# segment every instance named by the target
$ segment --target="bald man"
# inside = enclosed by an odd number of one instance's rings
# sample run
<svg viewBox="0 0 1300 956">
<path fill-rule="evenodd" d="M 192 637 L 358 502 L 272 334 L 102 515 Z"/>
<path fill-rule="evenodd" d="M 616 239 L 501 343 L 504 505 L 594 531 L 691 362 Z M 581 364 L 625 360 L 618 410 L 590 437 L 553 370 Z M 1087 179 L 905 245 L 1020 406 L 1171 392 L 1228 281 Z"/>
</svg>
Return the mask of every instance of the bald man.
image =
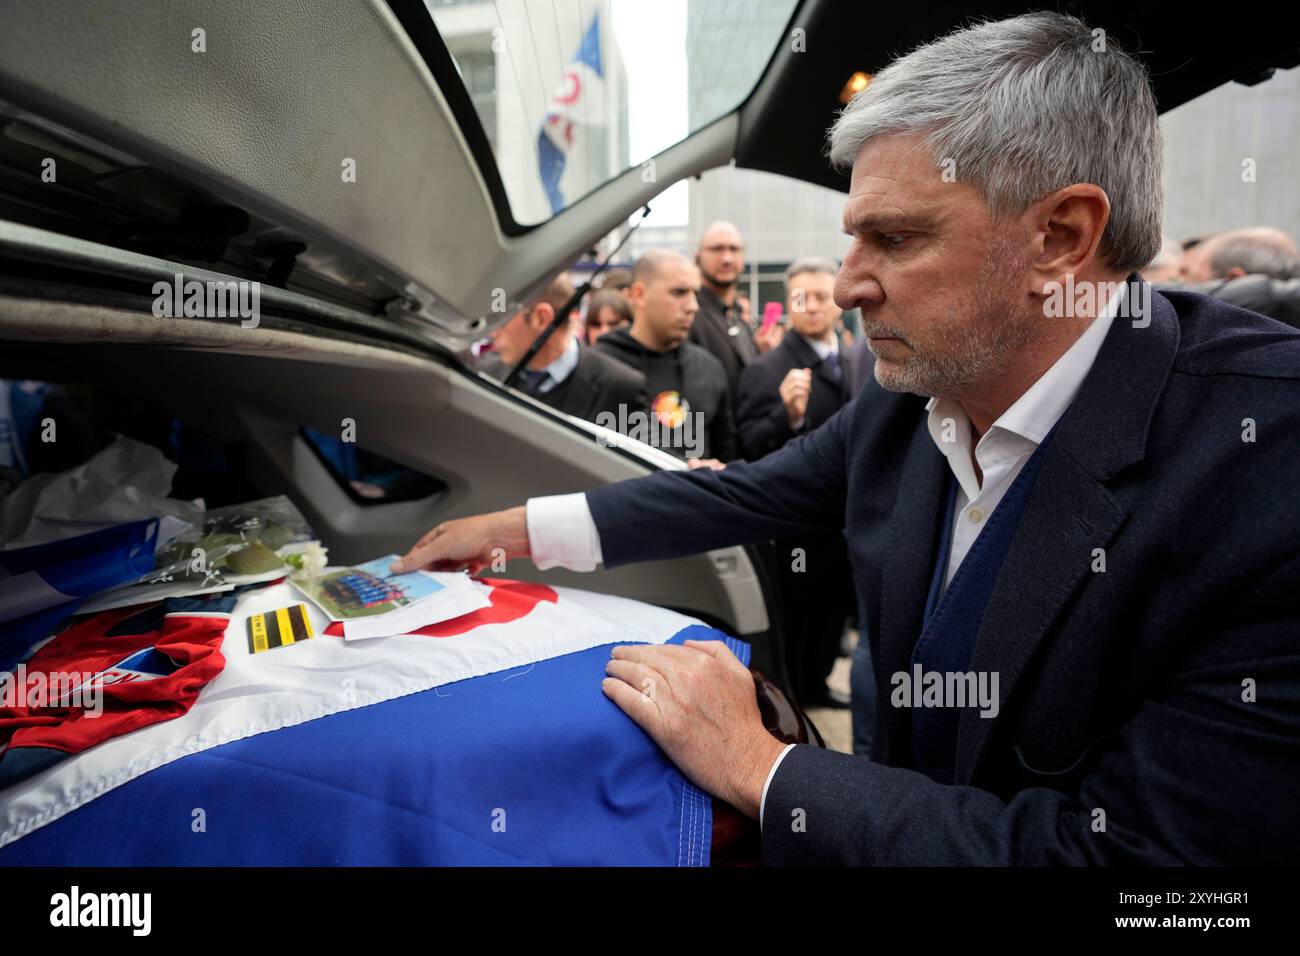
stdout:
<svg viewBox="0 0 1300 956">
<path fill-rule="evenodd" d="M 690 334 L 690 341 L 705 348 L 723 364 L 731 396 L 737 396 L 741 374 L 745 367 L 780 341 L 781 329 L 775 326 L 768 334 L 755 336 L 742 316 L 742 306 L 738 298 L 738 282 L 744 267 L 744 243 L 738 228 L 730 222 L 716 221 L 701 234 L 695 258 L 702 280 L 699 302 L 699 312 Z"/>
</svg>

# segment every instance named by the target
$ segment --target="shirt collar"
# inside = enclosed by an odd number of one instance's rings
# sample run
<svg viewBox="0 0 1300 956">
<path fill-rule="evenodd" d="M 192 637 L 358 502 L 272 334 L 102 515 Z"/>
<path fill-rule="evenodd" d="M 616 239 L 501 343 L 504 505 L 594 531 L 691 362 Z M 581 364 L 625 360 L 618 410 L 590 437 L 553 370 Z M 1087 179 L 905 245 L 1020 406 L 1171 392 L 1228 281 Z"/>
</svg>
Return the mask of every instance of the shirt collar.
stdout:
<svg viewBox="0 0 1300 956">
<path fill-rule="evenodd" d="M 543 370 L 556 385 L 562 383 L 576 369 L 579 358 L 579 347 L 577 338 L 570 336 L 568 345 L 564 352 Z"/>
<path fill-rule="evenodd" d="M 812 348 L 819 358 L 825 360 L 830 354 L 839 354 L 838 340 L 837 336 L 832 335 L 829 342 L 822 342 L 811 339 L 799 333 L 794 334 L 800 334 L 801 338 Z"/>
<path fill-rule="evenodd" d="M 1057 361 L 997 419 L 975 447 L 976 457 L 984 464 L 986 451 L 995 458 L 1028 453 L 1038 446 L 1072 403 L 1094 363 L 1108 332 L 1126 286 L 1122 285 L 1102 311 Z M 950 466 L 968 497 L 972 499 L 979 486 L 970 459 L 970 420 L 958 402 L 950 399 L 931 398 L 926 406 L 928 429 L 936 446 L 949 460 Z M 946 419 L 951 419 L 953 428 L 945 429 Z"/>
</svg>

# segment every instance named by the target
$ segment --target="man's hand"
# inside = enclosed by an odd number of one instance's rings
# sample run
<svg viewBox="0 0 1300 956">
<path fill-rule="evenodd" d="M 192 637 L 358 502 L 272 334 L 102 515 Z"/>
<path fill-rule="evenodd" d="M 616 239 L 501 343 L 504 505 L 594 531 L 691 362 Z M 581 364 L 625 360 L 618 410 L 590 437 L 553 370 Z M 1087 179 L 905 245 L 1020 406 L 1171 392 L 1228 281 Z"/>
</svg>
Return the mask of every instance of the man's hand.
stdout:
<svg viewBox="0 0 1300 956">
<path fill-rule="evenodd" d="M 726 464 L 718 459 L 714 458 L 687 458 L 687 464 L 689 469 L 694 470 L 702 468 L 713 470 L 725 470 Z"/>
<path fill-rule="evenodd" d="M 601 688 L 626 714 L 642 727 L 687 777 L 700 787 L 757 820 L 766 777 L 785 745 L 769 734 L 763 726 L 757 704 L 753 676 L 722 641 L 687 641 L 682 645 L 630 645 L 614 647 Z"/>
<path fill-rule="evenodd" d="M 788 370 L 779 388 L 779 394 L 786 409 L 788 419 L 792 429 L 797 428 L 806 415 L 812 385 L 811 370 L 807 368 Z"/>
<path fill-rule="evenodd" d="M 501 511 L 442 523 L 430 530 L 408 552 L 391 566 L 391 572 L 401 573 L 419 569 L 434 571 L 451 571 L 467 569 L 473 574 L 490 565 L 497 556 L 507 559 L 530 556 L 525 505 Z M 504 554 L 496 554 L 498 548 Z"/>
<path fill-rule="evenodd" d="M 779 345 L 783 339 L 785 332 L 784 328 L 778 324 L 774 324 L 765 331 L 761 328 L 753 337 L 760 354 L 764 354 Z"/>
</svg>

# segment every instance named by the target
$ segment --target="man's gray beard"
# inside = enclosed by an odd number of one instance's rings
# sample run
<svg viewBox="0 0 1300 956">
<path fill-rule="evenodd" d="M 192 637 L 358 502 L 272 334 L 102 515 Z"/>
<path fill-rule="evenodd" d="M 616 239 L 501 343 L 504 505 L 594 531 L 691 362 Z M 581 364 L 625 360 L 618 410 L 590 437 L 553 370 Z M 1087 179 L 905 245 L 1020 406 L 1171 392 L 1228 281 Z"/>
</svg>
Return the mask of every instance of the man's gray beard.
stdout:
<svg viewBox="0 0 1300 956">
<path fill-rule="evenodd" d="M 875 375 L 880 385 L 888 390 L 913 393 L 924 396 L 959 397 L 997 377 L 1010 363 L 1011 357 L 1033 339 L 1039 330 L 1032 318 L 1022 313 L 1023 304 L 1014 302 L 1007 291 L 1015 274 L 1009 248 L 1012 243 L 994 240 L 972 299 L 959 307 L 949 310 L 943 326 L 937 330 L 943 346 L 943 354 L 939 355 L 912 350 L 900 366 L 876 361 Z M 864 323 L 864 329 L 887 335 L 900 335 L 899 331 Z M 912 341 L 901 335 L 908 346 Z"/>
</svg>

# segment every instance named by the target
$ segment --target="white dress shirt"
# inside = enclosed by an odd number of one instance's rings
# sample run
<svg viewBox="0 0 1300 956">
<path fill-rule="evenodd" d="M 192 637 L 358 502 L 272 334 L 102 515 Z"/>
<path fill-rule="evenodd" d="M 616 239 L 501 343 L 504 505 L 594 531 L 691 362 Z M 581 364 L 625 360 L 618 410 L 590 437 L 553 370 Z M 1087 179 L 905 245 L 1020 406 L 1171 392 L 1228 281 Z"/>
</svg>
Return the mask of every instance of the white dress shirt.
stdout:
<svg viewBox="0 0 1300 956">
<path fill-rule="evenodd" d="M 799 333 L 794 333 L 800 335 L 819 357 L 824 360 L 830 355 L 839 353 L 838 337 L 833 334 L 830 335 L 826 341 L 812 339 Z"/>
<path fill-rule="evenodd" d="M 579 360 L 579 345 L 576 337 L 570 336 L 567 349 L 543 370 L 547 375 L 538 388 L 539 393 L 545 393 L 550 391 L 568 378 L 576 368 Z"/>
<path fill-rule="evenodd" d="M 1112 300 L 1107 309 L 1095 319 L 1063 355 L 994 422 L 974 447 L 974 457 L 983 476 L 978 480 L 972 460 L 970 419 L 955 400 L 932 398 L 927 405 L 929 435 L 946 459 L 959 487 L 953 515 L 952 544 L 942 588 L 946 587 L 985 524 L 1035 450 L 1071 404 L 1091 368 L 1110 327 L 1116 300 Z"/>
<path fill-rule="evenodd" d="M 974 460 L 978 462 L 983 478 L 978 480 L 972 460 L 970 420 L 957 402 L 945 399 L 931 399 L 927 406 L 929 434 L 946 459 L 959 487 L 952 518 L 953 530 L 951 550 L 943 584 L 945 588 L 988 519 L 1039 444 L 1072 403 L 1100 351 L 1124 288 L 1120 291 L 1063 355 L 995 421 L 973 448 Z M 591 570 L 602 561 L 599 536 L 583 493 L 528 499 L 526 513 L 532 559 L 540 569 L 561 566 L 580 571 Z M 795 744 L 789 744 L 777 758 L 767 776 L 760 804 L 760 827 L 768 788 L 779 765 Z"/>
</svg>

